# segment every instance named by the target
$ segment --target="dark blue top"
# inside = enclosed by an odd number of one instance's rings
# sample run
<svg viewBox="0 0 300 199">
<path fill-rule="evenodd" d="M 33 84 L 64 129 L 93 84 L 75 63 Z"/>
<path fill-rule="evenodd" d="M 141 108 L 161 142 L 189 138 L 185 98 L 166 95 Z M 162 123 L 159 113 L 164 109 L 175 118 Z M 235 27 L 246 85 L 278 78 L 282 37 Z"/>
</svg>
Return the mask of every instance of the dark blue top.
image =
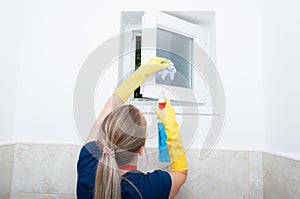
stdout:
<svg viewBox="0 0 300 199">
<path fill-rule="evenodd" d="M 135 198 L 140 199 L 138 191 L 142 194 L 143 199 L 168 199 L 172 183 L 169 173 L 161 170 L 157 170 L 150 173 L 145 174 L 141 172 L 137 171 L 129 171 L 122 176 L 124 177 L 134 184 L 134 186 L 139 190 L 137 191 L 128 181 L 123 179 L 121 182 L 122 199 L 133 199 Z M 94 199 L 94 192 L 95 176 L 97 168 L 99 158 L 101 157 L 102 151 L 94 141 L 88 143 L 82 147 L 77 164 L 77 172 L 78 176 L 77 181 L 77 199 Z"/>
</svg>

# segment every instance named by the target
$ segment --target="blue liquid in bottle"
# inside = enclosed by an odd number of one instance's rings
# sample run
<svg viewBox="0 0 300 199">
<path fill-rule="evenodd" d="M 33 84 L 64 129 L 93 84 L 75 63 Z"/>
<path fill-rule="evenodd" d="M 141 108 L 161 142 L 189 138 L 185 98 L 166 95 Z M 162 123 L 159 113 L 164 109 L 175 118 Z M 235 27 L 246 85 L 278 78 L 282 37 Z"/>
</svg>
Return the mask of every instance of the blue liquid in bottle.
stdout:
<svg viewBox="0 0 300 199">
<path fill-rule="evenodd" d="M 167 134 L 166 134 L 164 126 L 162 122 L 160 120 L 158 123 L 158 141 L 159 157 L 159 161 L 162 162 L 170 162 L 170 160 L 168 148 L 166 141 L 167 139 Z M 158 102 L 158 105 L 160 109 L 164 109 L 165 105 L 166 105 L 165 98 L 165 93 L 163 92 L 161 92 Z"/>
</svg>

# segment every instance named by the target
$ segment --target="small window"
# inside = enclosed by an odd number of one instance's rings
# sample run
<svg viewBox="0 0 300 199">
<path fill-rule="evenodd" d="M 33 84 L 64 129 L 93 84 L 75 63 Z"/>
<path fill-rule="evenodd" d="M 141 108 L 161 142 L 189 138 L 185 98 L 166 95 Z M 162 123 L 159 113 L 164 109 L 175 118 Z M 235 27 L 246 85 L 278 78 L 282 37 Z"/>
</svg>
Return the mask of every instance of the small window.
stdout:
<svg viewBox="0 0 300 199">
<path fill-rule="evenodd" d="M 177 71 L 172 82 L 168 77 L 164 80 L 154 75 L 147 77 L 143 85 L 134 91 L 134 93 L 129 100 L 139 99 L 138 101 L 157 99 L 162 89 L 167 88 L 171 92 L 166 92 L 168 97 L 172 100 L 191 103 L 204 104 L 208 104 L 209 94 L 208 89 L 200 74 L 196 72 L 193 67 L 193 61 L 195 54 L 194 49 L 195 45 L 200 45 L 209 55 L 209 33 L 207 25 L 202 27 L 179 18 L 175 17 L 176 13 L 174 12 L 170 14 L 151 10 L 144 11 L 130 11 L 122 13 L 121 22 L 121 32 L 131 32 L 131 34 L 127 34 L 120 39 L 121 44 L 121 48 L 127 49 L 131 49 L 131 53 L 124 55 L 119 62 L 119 79 L 129 72 L 137 69 L 142 64 L 154 56 L 164 57 L 171 60 L 174 64 Z M 180 97 L 176 96 L 176 93 L 180 93 Z M 149 28 L 154 31 L 148 32 Z M 193 96 L 197 95 L 195 100 Z"/>
<path fill-rule="evenodd" d="M 157 97 L 162 90 L 165 90 L 167 96 L 172 100 L 202 104 L 207 104 L 209 96 L 208 88 L 198 72 L 193 65 L 194 61 L 194 56 L 197 56 L 195 48 L 199 45 L 206 50 L 208 49 L 208 29 L 194 24 L 170 15 L 165 13 L 153 10 L 146 10 L 144 13 L 142 27 L 142 49 L 141 53 L 142 59 L 142 64 L 152 57 L 161 55 L 173 61 L 178 72 L 175 75 L 175 79 L 172 81 L 168 79 L 164 80 L 152 76 L 147 78 L 143 85 L 141 87 L 141 92 L 144 97 L 153 98 Z"/>
</svg>

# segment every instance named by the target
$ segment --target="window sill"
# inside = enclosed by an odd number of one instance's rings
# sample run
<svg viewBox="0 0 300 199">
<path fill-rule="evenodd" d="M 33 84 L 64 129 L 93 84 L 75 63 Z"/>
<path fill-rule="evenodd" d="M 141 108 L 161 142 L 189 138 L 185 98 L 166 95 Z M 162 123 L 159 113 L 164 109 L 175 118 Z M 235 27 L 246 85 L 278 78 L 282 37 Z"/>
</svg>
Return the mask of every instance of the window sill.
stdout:
<svg viewBox="0 0 300 199">
<path fill-rule="evenodd" d="M 177 115 L 205 115 L 209 116 L 214 115 L 218 115 L 218 112 L 215 110 L 216 109 L 205 104 L 197 104 L 191 105 L 190 103 L 174 102 L 173 101 L 171 102 Z M 133 105 L 140 109 L 144 114 L 154 114 L 156 109 L 157 109 L 157 100 L 151 99 L 144 99 L 142 100 L 136 99 L 132 100 L 131 99 L 128 103 Z"/>
</svg>

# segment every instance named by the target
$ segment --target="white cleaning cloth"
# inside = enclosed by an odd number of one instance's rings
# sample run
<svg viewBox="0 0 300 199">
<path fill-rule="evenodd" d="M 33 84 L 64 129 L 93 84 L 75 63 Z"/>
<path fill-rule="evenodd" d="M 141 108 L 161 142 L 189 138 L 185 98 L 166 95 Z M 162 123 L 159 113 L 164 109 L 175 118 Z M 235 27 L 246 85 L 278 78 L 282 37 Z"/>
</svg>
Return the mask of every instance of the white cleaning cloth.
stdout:
<svg viewBox="0 0 300 199">
<path fill-rule="evenodd" d="M 156 71 L 156 76 L 159 77 L 159 76 L 164 80 L 166 76 L 167 78 L 167 76 L 172 80 L 173 80 L 176 72 L 176 67 L 175 69 L 174 63 L 169 60 L 170 62 L 170 63 L 169 67 L 164 69 L 157 72 Z M 160 63 L 163 64 L 167 62 L 165 62 Z"/>
</svg>

